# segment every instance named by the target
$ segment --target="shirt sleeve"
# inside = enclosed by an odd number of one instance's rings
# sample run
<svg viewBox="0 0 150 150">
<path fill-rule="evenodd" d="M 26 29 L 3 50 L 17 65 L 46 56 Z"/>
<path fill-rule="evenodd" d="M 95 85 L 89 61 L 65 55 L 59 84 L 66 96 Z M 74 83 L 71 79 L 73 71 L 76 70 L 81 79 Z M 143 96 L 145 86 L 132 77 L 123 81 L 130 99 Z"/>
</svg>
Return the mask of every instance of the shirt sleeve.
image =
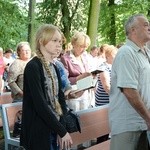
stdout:
<svg viewBox="0 0 150 150">
<path fill-rule="evenodd" d="M 130 88 L 137 89 L 138 83 L 138 69 L 137 64 L 135 60 L 133 55 L 127 53 L 125 54 L 124 54 L 118 57 L 116 62 L 115 65 L 117 65 L 117 70 L 116 68 L 117 76 L 117 87 L 126 88 Z"/>
<path fill-rule="evenodd" d="M 8 77 L 8 83 L 11 89 L 11 90 L 15 95 L 21 91 L 23 90 L 18 86 L 17 81 L 19 75 L 21 75 L 20 71 L 20 67 L 18 62 L 17 64 L 18 61 L 17 60 L 13 62 L 9 68 Z"/>
</svg>

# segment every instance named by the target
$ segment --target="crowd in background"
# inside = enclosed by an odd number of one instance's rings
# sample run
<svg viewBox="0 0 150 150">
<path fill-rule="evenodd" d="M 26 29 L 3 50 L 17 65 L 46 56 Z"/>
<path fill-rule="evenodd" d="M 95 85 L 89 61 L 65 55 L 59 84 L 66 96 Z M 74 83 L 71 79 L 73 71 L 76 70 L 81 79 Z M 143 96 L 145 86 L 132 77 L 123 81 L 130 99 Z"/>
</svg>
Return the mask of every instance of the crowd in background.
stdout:
<svg viewBox="0 0 150 150">
<path fill-rule="evenodd" d="M 150 53 L 148 47 L 150 39 L 150 27 L 149 22 L 145 16 L 141 14 L 129 17 L 125 25 L 125 30 L 127 39 L 125 44 L 114 45 L 110 45 L 107 43 L 100 46 L 92 45 L 88 53 L 87 50 L 91 43 L 89 36 L 83 32 L 76 31 L 71 38 L 71 42 L 66 47 L 63 51 L 62 48 L 64 37 L 60 30 L 55 26 L 47 24 L 42 26 L 39 29 L 36 36 L 36 55 L 32 57 L 31 54 L 31 49 L 28 42 L 20 42 L 17 46 L 15 58 L 14 53 L 11 49 L 4 51 L 0 47 L 0 91 L 1 95 L 5 90 L 10 90 L 13 98 L 13 102 L 18 102 L 23 101 L 23 127 L 21 139 L 21 145 L 28 149 L 38 149 L 42 146 L 45 146 L 45 150 L 51 147 L 51 150 L 59 149 L 57 142 L 57 134 L 60 136 L 61 142 L 60 146 L 64 147 L 63 142 L 67 148 L 71 148 L 72 141 L 71 137 L 64 127 L 59 122 L 60 117 L 66 110 L 66 106 L 76 111 L 104 105 L 110 103 L 109 120 L 111 131 L 111 150 L 119 150 L 127 146 L 129 150 L 135 150 L 137 147 L 138 141 L 142 132 L 150 128 L 150 117 L 148 109 L 150 107 L 149 94 Z M 97 80 L 96 87 L 78 92 L 74 92 L 77 90 L 77 82 L 89 76 L 92 76 L 92 78 Z M 40 127 L 38 123 L 45 129 L 40 133 L 47 136 L 42 138 L 43 145 L 36 142 L 41 138 L 34 136 Z M 27 123 L 28 122 L 35 124 L 32 137 L 26 133 L 30 130 L 30 128 Z M 98 138 L 97 143 L 101 142 L 108 139 L 110 135 L 105 135 Z M 101 70 L 101 73 L 93 74 L 90 73 L 95 70 Z M 28 136 L 34 141 L 31 145 L 28 140 Z M 32 117 L 27 118 L 29 111 Z M 37 121 L 37 124 L 32 123 Z M 87 147 L 87 143 L 82 143 L 86 145 Z M 133 141 L 129 139 L 135 139 Z"/>
<path fill-rule="evenodd" d="M 83 109 L 87 109 L 93 107 L 100 106 L 109 103 L 109 97 L 110 79 L 111 65 L 115 56 L 117 49 L 114 45 L 104 44 L 99 47 L 95 45 L 90 48 L 88 53 L 87 50 L 91 43 L 89 36 L 82 32 L 75 32 L 71 39 L 71 43 L 66 46 L 66 49 L 59 53 L 57 57 L 53 61 L 59 71 L 61 75 L 62 86 L 62 90 L 66 97 L 66 102 L 68 107 L 76 111 Z M 19 102 L 23 100 L 24 71 L 27 64 L 33 57 L 31 55 L 31 49 L 29 43 L 25 41 L 18 43 L 15 52 L 11 49 L 3 50 L 1 47 L 1 71 L 2 69 L 1 78 L 1 93 L 9 91 L 13 99 L 13 102 Z M 76 94 L 75 96 L 70 94 L 70 91 L 74 91 L 77 87 L 76 85 L 77 81 L 91 75 L 91 71 L 98 69 L 104 70 L 103 72 L 92 77 L 97 79 L 97 85 L 93 88 Z M 108 139 L 108 134 L 107 136 L 98 138 L 97 143 L 101 142 L 104 140 Z M 89 142 L 83 144 L 84 147 L 89 146 Z"/>
<path fill-rule="evenodd" d="M 85 109 L 105 104 L 109 102 L 104 93 L 108 93 L 108 90 L 110 82 L 110 76 L 108 73 L 110 74 L 112 61 L 107 63 L 107 59 L 116 54 L 117 49 L 114 45 L 104 44 L 99 47 L 95 45 L 90 48 L 89 52 L 86 51 L 90 45 L 90 38 L 85 33 L 81 32 L 75 32 L 72 38 L 70 43 L 66 45 L 66 49 L 61 52 L 59 56 L 55 60 L 55 64 L 59 69 L 62 75 L 63 91 L 67 93 L 68 90 L 76 90 L 76 82 L 81 79 L 87 76 L 91 75 L 90 72 L 97 69 L 101 69 L 105 72 L 92 77 L 97 79 L 97 84 L 94 89 L 90 89 L 82 93 L 81 97 L 75 98 L 70 98 L 67 102 L 70 108 L 76 110 Z M 0 72 L 1 74 L 0 85 L 1 89 L 0 94 L 7 91 L 11 92 L 12 96 L 14 102 L 22 101 L 23 93 L 23 77 L 24 69 L 26 65 L 31 58 L 31 50 L 30 46 L 28 42 L 21 42 L 17 44 L 16 50 L 9 49 L 3 50 L 3 48 L 0 48 L 1 62 Z M 98 98 L 102 96 L 102 99 Z M 103 91 L 100 89 L 103 88 Z"/>
</svg>

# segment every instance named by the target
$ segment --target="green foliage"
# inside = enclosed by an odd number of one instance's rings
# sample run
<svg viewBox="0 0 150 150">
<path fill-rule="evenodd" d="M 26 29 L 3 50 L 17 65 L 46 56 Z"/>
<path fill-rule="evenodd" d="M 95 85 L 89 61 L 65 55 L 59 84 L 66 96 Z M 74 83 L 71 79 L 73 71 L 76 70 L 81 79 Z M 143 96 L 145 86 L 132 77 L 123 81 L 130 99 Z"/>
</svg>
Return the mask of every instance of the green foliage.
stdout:
<svg viewBox="0 0 150 150">
<path fill-rule="evenodd" d="M 17 43 L 23 40 L 26 40 L 27 38 L 27 18 L 25 17 L 21 14 L 19 9 L 17 5 L 10 2 L 14 2 L 14 1 L 9 0 L 9 2 L 5 1 L 6 0 L 1 0 L 0 3 L 0 7 L 1 11 L 0 16 L 0 31 L 1 29 L 0 36 L 0 47 L 7 48 L 15 48 Z"/>
<path fill-rule="evenodd" d="M 103 43 L 107 43 L 111 44 L 109 38 L 108 39 L 110 32 L 109 33 L 110 25 L 110 17 L 108 12 L 113 10 L 115 14 L 116 33 L 116 44 L 119 44 L 124 42 L 125 40 L 124 28 L 124 24 L 127 18 L 132 15 L 138 13 L 142 13 L 146 15 L 147 15 L 149 8 L 150 3 L 146 0 L 122 0 L 122 4 L 121 1 L 119 4 L 115 4 L 114 8 L 110 8 L 106 0 L 103 0 L 101 4 L 100 15 L 99 25 L 98 32 L 99 32 L 101 36 L 98 38 L 98 42 L 101 44 Z M 112 38 L 114 38 L 113 36 Z"/>
<path fill-rule="evenodd" d="M 89 6 L 90 2 L 87 0 L 45 0 L 44 2 L 38 5 L 39 12 L 38 13 L 38 21 L 41 22 L 47 23 L 51 23 L 60 27 L 62 31 L 65 31 L 65 23 L 68 23 L 69 28 L 70 26 L 69 33 L 68 32 L 70 38 L 71 37 L 75 30 L 84 31 L 86 32 L 87 27 L 88 17 Z M 63 15 L 62 11 L 62 7 L 65 7 L 67 13 L 66 16 L 61 16 Z M 79 2 L 79 4 L 77 7 L 77 3 Z M 61 5 L 65 5 L 66 6 L 61 6 Z M 66 34 L 65 32 L 64 34 Z"/>
<path fill-rule="evenodd" d="M 76 30 L 81 31 L 87 32 L 88 17 L 89 13 L 90 4 L 90 0 L 43 0 L 43 2 L 36 4 L 36 17 L 34 21 L 35 29 L 39 24 L 44 23 L 51 23 L 60 27 L 61 29 L 67 37 L 71 37 Z M 102 45 L 100 44 L 107 43 L 112 44 L 113 40 L 116 40 L 116 44 L 123 43 L 125 40 L 124 27 L 124 23 L 129 16 L 136 13 L 144 13 L 146 16 L 148 13 L 150 18 L 150 0 L 118 0 L 118 2 L 110 6 L 108 0 L 101 0 L 100 13 L 99 18 L 97 38 L 97 45 Z M 1 11 L 0 16 L 0 47 L 7 48 L 9 47 L 15 49 L 17 43 L 24 40 L 27 40 L 28 34 L 28 22 L 29 24 L 28 15 L 28 4 L 29 0 L 0 0 L 0 7 Z M 115 21 L 114 27 L 111 21 L 111 15 L 109 15 L 114 13 Z M 61 11 L 63 7 L 64 8 L 64 6 L 67 13 Z M 114 34 L 116 31 L 116 37 Z"/>
<path fill-rule="evenodd" d="M 44 2 L 39 4 L 40 5 L 37 5 L 39 12 L 38 11 L 38 16 L 37 20 L 39 20 L 39 22 L 50 23 L 55 24 L 57 25 L 59 20 L 61 19 L 59 19 L 61 15 L 59 12 L 60 7 L 59 2 L 58 0 L 45 0 Z"/>
<path fill-rule="evenodd" d="M 74 33 L 75 29 L 76 30 L 87 32 L 88 16 L 89 12 L 90 2 L 89 0 L 81 0 L 79 7 L 76 11 L 76 13 L 72 21 L 72 28 L 71 32 Z"/>
</svg>

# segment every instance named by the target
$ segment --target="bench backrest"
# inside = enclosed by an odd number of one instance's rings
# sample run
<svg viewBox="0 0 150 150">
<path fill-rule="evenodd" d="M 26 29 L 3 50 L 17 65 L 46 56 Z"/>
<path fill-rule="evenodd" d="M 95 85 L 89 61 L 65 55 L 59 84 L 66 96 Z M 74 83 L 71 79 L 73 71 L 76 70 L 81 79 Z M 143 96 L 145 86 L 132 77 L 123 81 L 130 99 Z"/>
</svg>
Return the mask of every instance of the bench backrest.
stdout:
<svg viewBox="0 0 150 150">
<path fill-rule="evenodd" d="M 77 132 L 73 133 L 71 133 L 71 136 L 73 140 L 73 146 L 78 145 L 85 142 L 89 140 L 95 139 L 96 138 L 110 133 L 109 125 L 108 120 L 108 105 L 103 105 L 105 106 L 101 106 L 94 108 L 89 109 L 85 110 L 76 112 L 80 115 L 81 125 L 81 133 Z"/>
<path fill-rule="evenodd" d="M 1 105 L 1 113 L 2 117 L 3 125 L 4 134 L 5 138 L 9 139 L 11 137 L 10 134 L 14 127 L 14 125 L 16 117 L 16 113 L 20 110 L 22 110 L 22 102 L 17 102 L 19 103 L 15 103 L 5 104 Z"/>
<path fill-rule="evenodd" d="M 81 125 L 81 133 L 77 132 L 73 133 L 71 133 L 71 136 L 73 140 L 73 146 L 75 146 L 83 143 L 89 140 L 91 140 L 103 135 L 109 134 L 110 133 L 108 119 L 108 105 L 104 105 L 106 106 L 102 106 L 85 110 L 83 110 L 76 112 L 80 115 Z M 18 102 L 18 103 L 5 104 L 1 105 L 1 110 L 2 118 L 4 125 L 4 127 L 3 125 L 5 139 L 9 139 L 11 136 L 10 137 L 10 132 L 13 130 L 16 114 L 18 111 L 22 109 L 22 102 Z"/>
<path fill-rule="evenodd" d="M 11 92 L 6 92 L 1 95 L 0 96 L 0 105 L 3 104 L 12 103 L 13 100 L 11 96 Z"/>
<path fill-rule="evenodd" d="M 2 93 L 4 94 L 0 95 L 0 105 L 5 104 L 12 103 L 13 100 L 11 96 L 11 92 L 5 92 L 7 93 Z M 0 114 L 0 127 L 4 126 L 2 124 L 2 119 Z"/>
</svg>

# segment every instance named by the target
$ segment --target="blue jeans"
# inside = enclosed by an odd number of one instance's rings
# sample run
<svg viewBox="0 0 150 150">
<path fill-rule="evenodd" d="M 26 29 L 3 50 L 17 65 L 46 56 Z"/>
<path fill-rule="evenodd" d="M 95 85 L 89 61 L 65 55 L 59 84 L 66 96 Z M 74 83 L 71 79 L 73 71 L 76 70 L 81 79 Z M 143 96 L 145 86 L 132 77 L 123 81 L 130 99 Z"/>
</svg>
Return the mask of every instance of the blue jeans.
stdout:
<svg viewBox="0 0 150 150">
<path fill-rule="evenodd" d="M 53 132 L 51 132 L 50 137 L 50 150 L 59 150 L 59 145 L 57 143 L 57 134 Z"/>
</svg>

